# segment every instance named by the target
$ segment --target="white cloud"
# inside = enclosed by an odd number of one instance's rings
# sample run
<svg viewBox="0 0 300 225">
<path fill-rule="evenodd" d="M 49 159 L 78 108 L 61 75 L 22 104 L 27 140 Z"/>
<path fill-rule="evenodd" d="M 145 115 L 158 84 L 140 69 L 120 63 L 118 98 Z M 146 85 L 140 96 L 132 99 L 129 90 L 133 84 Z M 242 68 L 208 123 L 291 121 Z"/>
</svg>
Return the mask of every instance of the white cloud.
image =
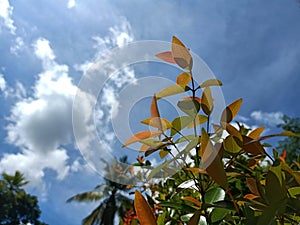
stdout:
<svg viewBox="0 0 300 225">
<path fill-rule="evenodd" d="M 269 126 L 273 126 L 273 127 L 281 123 L 282 123 L 283 112 L 268 112 L 270 113 L 259 111 L 253 111 L 250 116 L 255 120 L 258 122 L 263 123 Z"/>
<path fill-rule="evenodd" d="M 70 8 L 71 8 L 75 7 L 76 3 L 75 0 L 69 0 L 68 3 L 67 7 Z"/>
<path fill-rule="evenodd" d="M 12 54 L 17 55 L 18 55 L 18 53 L 22 50 L 24 46 L 24 42 L 22 38 L 21 37 L 17 37 L 15 40 L 15 42 L 13 46 L 11 46 L 10 51 Z"/>
<path fill-rule="evenodd" d="M 67 175 L 70 168 L 67 164 L 68 156 L 66 149 L 61 146 L 71 144 L 72 138 L 72 122 L 71 117 L 73 98 L 77 89 L 68 75 L 68 67 L 65 65 L 60 65 L 54 61 L 55 57 L 48 40 L 41 38 L 34 43 L 34 54 L 41 60 L 44 67 L 44 72 L 40 73 L 33 88 L 33 95 L 26 98 L 26 91 L 21 83 L 16 84 L 20 99 L 16 103 L 11 110 L 11 114 L 8 119 L 7 134 L 7 142 L 20 148 L 21 152 L 14 154 L 5 154 L 0 161 L 0 171 L 12 172 L 16 170 L 22 171 L 25 175 L 27 179 L 31 181 L 32 186 L 36 186 L 40 185 L 46 168 L 54 170 L 57 174 L 57 179 L 62 179 Z"/>
<path fill-rule="evenodd" d="M 80 162 L 77 160 L 69 165 L 68 161 L 69 157 L 66 146 L 74 143 L 73 136 L 73 127 L 79 130 L 80 142 L 86 151 L 91 151 L 92 147 L 90 144 L 92 139 L 98 143 L 104 151 L 112 151 L 115 137 L 114 133 L 109 127 L 109 119 L 113 114 L 118 112 L 116 105 L 118 104 L 117 95 L 117 90 L 135 79 L 134 71 L 128 68 L 113 76 L 110 81 L 105 87 L 101 96 L 99 96 L 99 104 L 95 109 L 91 102 L 95 101 L 95 97 L 81 91 L 73 84 L 72 80 L 68 74 L 68 66 L 58 64 L 55 60 L 56 57 L 48 40 L 44 38 L 40 38 L 33 43 L 33 51 L 36 57 L 41 60 L 43 67 L 43 72 L 40 73 L 32 89 L 34 93 L 30 96 L 26 96 L 26 92 L 23 86 L 18 82 L 16 88 L 11 90 L 19 90 L 19 99 L 11 109 L 11 113 L 8 119 L 7 132 L 7 142 L 19 148 L 21 152 L 14 154 L 6 153 L 0 161 L 0 171 L 12 172 L 16 170 L 22 171 L 33 186 L 40 186 L 45 187 L 43 180 L 45 173 L 45 169 L 50 169 L 56 172 L 58 179 L 63 179 L 71 172 L 75 172 L 80 170 Z M 121 23 L 120 30 L 116 27 L 110 28 L 110 35 L 102 39 L 110 40 L 102 47 L 101 52 L 97 51 L 95 58 L 111 47 L 120 46 L 133 39 L 127 29 L 130 28 L 126 21 Z M 73 116 L 78 119 L 72 125 L 72 114 L 73 100 L 76 93 L 84 99 L 77 108 L 73 112 Z M 94 121 L 96 118 L 96 126 L 101 127 L 96 138 L 91 131 L 95 125 Z M 0 83 L 5 90 L 5 80 L 1 75 Z M 77 68 L 82 68 L 84 73 L 87 71 L 85 67 L 80 65 Z M 84 64 L 89 66 L 95 62 L 91 61 Z M 127 32 L 127 37 L 123 34 Z"/>
<path fill-rule="evenodd" d="M 6 82 L 2 74 L 0 74 L 0 89 L 3 93 L 6 89 Z"/>
<path fill-rule="evenodd" d="M 3 23 L 0 19 L 0 26 L 4 26 L 9 29 L 12 34 L 15 34 L 16 28 L 14 25 L 14 22 L 12 18 L 13 9 L 12 5 L 11 7 L 8 0 L 0 0 L 0 18 L 4 19 L 3 20 Z"/>
</svg>

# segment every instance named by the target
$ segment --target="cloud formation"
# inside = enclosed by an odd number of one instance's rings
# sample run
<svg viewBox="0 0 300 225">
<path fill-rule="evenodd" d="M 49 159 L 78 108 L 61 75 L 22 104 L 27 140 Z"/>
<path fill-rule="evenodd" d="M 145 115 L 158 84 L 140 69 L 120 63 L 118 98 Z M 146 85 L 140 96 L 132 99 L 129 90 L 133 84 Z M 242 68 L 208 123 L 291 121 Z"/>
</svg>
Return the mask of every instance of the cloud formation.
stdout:
<svg viewBox="0 0 300 225">
<path fill-rule="evenodd" d="M 283 114 L 282 112 L 267 112 L 257 111 L 253 111 L 250 116 L 255 120 L 260 123 L 262 123 L 272 127 L 274 127 L 279 124 L 283 122 L 282 120 Z"/>
<path fill-rule="evenodd" d="M 14 22 L 12 18 L 13 8 L 10 4 L 8 0 L 0 0 L 0 27 L 3 26 L 10 30 L 11 33 L 14 34 L 15 34 L 16 28 L 14 25 Z"/>
<path fill-rule="evenodd" d="M 33 88 L 33 96 L 22 98 L 12 107 L 7 128 L 7 142 L 20 148 L 22 152 L 15 154 L 10 154 L 6 153 L 0 162 L 0 170 L 10 172 L 17 170 L 22 171 L 33 186 L 39 184 L 44 175 L 44 169 L 48 168 L 54 170 L 57 174 L 57 179 L 62 179 L 67 175 L 69 168 L 67 164 L 68 157 L 67 150 L 61 146 L 71 144 L 72 136 L 72 125 L 70 116 L 72 107 L 73 98 L 76 91 L 76 86 L 72 83 L 72 79 L 68 75 L 68 67 L 65 65 L 60 65 L 54 60 L 55 56 L 50 46 L 49 41 L 43 38 L 39 38 L 33 45 L 35 56 L 41 60 L 44 71 L 39 74 Z"/>
<path fill-rule="evenodd" d="M 43 70 L 38 76 L 32 88 L 32 94 L 26 97 L 26 90 L 24 94 L 19 94 L 19 98 L 12 108 L 8 121 L 6 142 L 19 148 L 20 152 L 13 154 L 9 153 L 5 153 L 0 161 L 0 172 L 5 171 L 12 174 L 16 169 L 22 171 L 30 182 L 31 186 L 36 186 L 43 185 L 43 179 L 45 175 L 45 169 L 51 169 L 57 174 L 56 179 L 63 179 L 72 171 L 77 172 L 82 166 L 77 159 L 73 162 L 69 163 L 71 154 L 68 150 L 74 148 L 73 129 L 73 125 L 79 129 L 82 144 L 86 144 L 85 149 L 91 150 L 89 144 L 91 139 L 97 141 L 102 147 L 103 151 L 112 151 L 113 147 L 114 136 L 113 131 L 109 128 L 110 116 L 117 112 L 117 90 L 121 88 L 129 82 L 135 79 L 134 71 L 128 68 L 126 68 L 110 78 L 110 82 L 105 85 L 99 97 L 99 105 L 95 106 L 89 103 L 96 100 L 89 101 L 81 101 L 79 110 L 73 111 L 73 115 L 78 119 L 72 125 L 72 115 L 74 95 L 79 93 L 85 99 L 94 97 L 80 91 L 73 82 L 69 74 L 69 66 L 56 62 L 56 56 L 52 50 L 50 41 L 44 38 L 38 38 L 32 45 L 34 54 L 41 62 Z M 102 39 L 98 37 L 97 41 L 101 41 L 102 45 L 101 49 L 96 48 L 95 59 L 110 47 L 121 46 L 132 40 L 129 23 L 125 20 L 121 24 L 110 29 L 110 34 Z M 6 93 L 8 89 L 4 78 L 1 74 L 0 79 L 0 89 Z M 92 127 L 95 126 L 100 127 L 97 137 L 90 135 Z M 22 90 L 22 86 L 20 82 L 17 89 L 10 88 L 11 92 L 18 89 Z M 88 65 L 94 64 L 94 59 L 85 63 Z M 78 67 L 82 68 L 85 66 L 79 65 Z"/>
</svg>

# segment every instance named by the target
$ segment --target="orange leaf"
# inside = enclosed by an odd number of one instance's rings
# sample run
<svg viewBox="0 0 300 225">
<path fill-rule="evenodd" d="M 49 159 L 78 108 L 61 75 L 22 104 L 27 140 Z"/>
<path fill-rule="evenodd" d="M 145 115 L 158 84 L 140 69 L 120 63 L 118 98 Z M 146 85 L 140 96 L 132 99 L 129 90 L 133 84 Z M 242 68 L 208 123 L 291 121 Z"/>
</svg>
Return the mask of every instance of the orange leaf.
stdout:
<svg viewBox="0 0 300 225">
<path fill-rule="evenodd" d="M 185 46 L 177 37 L 173 36 L 172 43 L 172 54 L 175 61 L 177 65 L 184 69 L 189 70 L 193 69 L 192 68 L 193 60 L 192 62 L 192 57 L 189 51 Z"/>
<path fill-rule="evenodd" d="M 257 185 L 256 180 L 253 178 L 246 178 L 246 182 L 248 187 L 251 192 L 252 193 L 257 196 L 261 196 L 260 195 Z"/>
<path fill-rule="evenodd" d="M 125 147 L 136 142 L 138 142 L 146 139 L 150 137 L 160 136 L 159 135 L 163 133 L 160 131 L 152 131 L 146 130 L 148 131 L 142 131 L 138 133 L 135 134 L 131 137 L 124 143 L 122 147 Z"/>
<path fill-rule="evenodd" d="M 239 110 L 242 103 L 242 99 L 241 98 L 237 100 L 227 106 L 222 113 L 221 118 L 221 122 L 225 122 L 228 123 L 232 121 L 237 114 Z"/>
<path fill-rule="evenodd" d="M 176 80 L 176 83 L 179 85 L 184 87 L 188 85 L 192 78 L 191 77 L 190 73 L 184 72 L 179 75 L 178 76 Z"/>
<path fill-rule="evenodd" d="M 150 206 L 141 193 L 137 190 L 135 191 L 134 204 L 135 210 L 139 221 L 141 225 L 157 225 L 157 223 L 151 207 Z"/>
<path fill-rule="evenodd" d="M 153 118 L 152 122 L 152 126 L 156 127 L 160 130 L 162 130 L 162 126 L 160 118 L 159 110 L 158 109 L 156 96 L 154 94 L 151 104 L 150 109 L 151 117 Z"/>
<path fill-rule="evenodd" d="M 194 198 L 189 196 L 184 196 L 186 197 L 182 197 L 183 200 L 188 201 L 195 204 L 196 205 L 200 207 L 202 204 L 200 201 Z"/>
<path fill-rule="evenodd" d="M 151 149 L 151 146 L 144 144 L 142 144 L 140 148 L 139 152 L 146 152 L 150 147 Z"/>
<path fill-rule="evenodd" d="M 164 61 L 169 63 L 176 64 L 176 63 L 172 55 L 172 52 L 168 51 L 167 52 L 163 52 L 156 55 L 155 56 L 160 59 Z"/>
<path fill-rule="evenodd" d="M 260 197 L 252 194 L 247 194 L 243 197 L 246 199 L 252 200 L 256 198 L 258 198 Z"/>
<path fill-rule="evenodd" d="M 249 137 L 253 139 L 255 139 L 259 138 L 261 134 L 265 128 L 266 127 L 259 127 L 255 129 L 250 132 L 248 136 Z"/>
</svg>

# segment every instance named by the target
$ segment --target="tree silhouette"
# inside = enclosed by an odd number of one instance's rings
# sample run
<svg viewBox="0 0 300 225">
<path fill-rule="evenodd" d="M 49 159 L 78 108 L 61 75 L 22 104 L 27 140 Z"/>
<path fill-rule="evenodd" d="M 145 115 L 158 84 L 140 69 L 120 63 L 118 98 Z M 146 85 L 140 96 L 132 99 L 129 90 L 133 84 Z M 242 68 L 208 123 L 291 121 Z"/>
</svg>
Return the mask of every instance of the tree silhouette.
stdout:
<svg viewBox="0 0 300 225">
<path fill-rule="evenodd" d="M 116 213 L 117 213 L 120 219 L 124 218 L 126 214 L 126 210 L 132 208 L 133 201 L 127 196 L 126 192 L 129 190 L 126 185 L 122 184 L 124 182 L 115 182 L 109 179 L 104 178 L 105 183 L 97 186 L 94 190 L 81 193 L 74 196 L 68 199 L 67 202 L 77 201 L 78 202 L 90 202 L 99 201 L 99 204 L 87 217 L 83 219 L 82 224 L 85 225 L 113 225 Z M 111 178 L 114 176 L 118 176 L 121 180 L 124 174 L 126 174 L 127 168 L 124 168 L 124 164 L 127 163 L 127 156 L 121 158 L 119 163 L 116 159 L 112 164 L 103 161 L 106 165 L 107 177 Z"/>
<path fill-rule="evenodd" d="M 28 194 L 21 188 L 29 182 L 25 180 L 24 175 L 17 171 L 13 176 L 8 174 L 4 173 L 2 175 L 3 180 L 0 180 L 0 225 L 10 225 L 25 224 L 29 223 L 37 225 L 46 225 L 46 224 L 38 220 L 41 212 L 38 206 L 38 201 L 36 197 Z"/>
</svg>

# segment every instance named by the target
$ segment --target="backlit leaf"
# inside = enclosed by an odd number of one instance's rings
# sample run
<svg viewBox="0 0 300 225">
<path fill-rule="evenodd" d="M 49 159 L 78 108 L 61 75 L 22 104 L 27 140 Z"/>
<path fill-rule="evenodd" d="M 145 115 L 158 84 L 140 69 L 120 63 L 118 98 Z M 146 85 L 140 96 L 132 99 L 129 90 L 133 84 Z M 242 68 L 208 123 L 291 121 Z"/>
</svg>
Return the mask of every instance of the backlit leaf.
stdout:
<svg viewBox="0 0 300 225">
<path fill-rule="evenodd" d="M 196 117 L 195 121 L 195 125 L 197 126 L 202 124 L 206 122 L 207 122 L 208 118 L 207 116 L 198 114 Z M 188 127 L 189 128 L 193 128 L 194 126 L 194 122 L 193 122 L 189 124 Z"/>
<path fill-rule="evenodd" d="M 243 137 L 243 141 L 244 145 L 243 146 L 243 150 L 248 153 L 255 155 L 265 155 L 265 151 L 262 145 L 257 141 L 253 141 L 253 139 L 247 136 L 241 136 Z"/>
<path fill-rule="evenodd" d="M 163 149 L 163 151 L 162 149 L 159 153 L 160 158 L 164 158 L 168 155 L 169 151 L 167 151 Z"/>
<path fill-rule="evenodd" d="M 178 102 L 177 106 L 184 112 L 188 115 L 192 117 L 193 118 L 195 118 L 198 113 L 200 109 L 200 105 L 198 101 L 196 100 L 182 100 Z"/>
<path fill-rule="evenodd" d="M 176 83 L 181 86 L 184 87 L 188 85 L 192 78 L 191 77 L 190 73 L 184 72 L 179 75 L 178 76 L 176 80 Z"/>
<path fill-rule="evenodd" d="M 135 191 L 134 204 L 135 210 L 139 221 L 141 225 L 156 225 L 156 219 L 152 210 L 150 206 L 146 200 L 141 193 L 137 190 Z"/>
<path fill-rule="evenodd" d="M 213 100 L 211 92 L 210 87 L 206 87 L 203 91 L 201 99 L 201 107 L 203 111 L 206 115 L 210 115 L 212 111 L 213 107 Z"/>
<path fill-rule="evenodd" d="M 234 119 L 238 112 L 242 103 L 242 99 L 241 98 L 237 100 L 227 106 L 222 113 L 221 118 L 221 122 L 225 122 L 228 123 L 232 121 Z"/>
<path fill-rule="evenodd" d="M 200 85 L 200 86 L 198 87 L 203 88 L 211 86 L 222 86 L 222 82 L 220 80 L 216 79 L 209 79 L 205 81 L 201 84 Z"/>
<path fill-rule="evenodd" d="M 175 61 L 177 65 L 186 70 L 191 70 L 193 64 L 192 57 L 189 51 L 185 46 L 177 37 L 173 36 L 172 41 L 172 53 L 174 60 Z"/>
<path fill-rule="evenodd" d="M 160 129 L 161 128 L 162 130 L 166 130 L 172 128 L 172 124 L 168 120 L 164 118 L 160 118 L 156 117 L 157 118 L 148 118 L 141 121 L 141 123 Z M 160 123 L 157 122 L 160 121 Z"/>
<path fill-rule="evenodd" d="M 122 147 L 125 147 L 129 145 L 134 143 L 139 142 L 142 140 L 144 140 L 148 138 L 157 136 L 161 135 L 162 132 L 160 131 L 152 131 L 146 130 L 148 131 L 142 131 L 138 133 L 135 134 L 131 137 L 124 143 Z"/>
<path fill-rule="evenodd" d="M 236 154 L 236 153 L 240 152 L 241 148 L 242 149 L 241 145 L 237 144 L 240 142 L 236 136 L 230 135 L 228 136 L 227 136 L 223 142 L 224 149 L 228 152 Z"/>
<path fill-rule="evenodd" d="M 175 118 L 172 122 L 171 136 L 172 136 L 186 127 L 193 121 L 193 118 L 192 118 L 188 116 L 182 116 Z"/>
<path fill-rule="evenodd" d="M 209 142 L 209 136 L 203 127 L 202 130 L 200 141 L 200 154 L 201 158 L 203 156 L 207 146 Z"/>
<path fill-rule="evenodd" d="M 160 59 L 164 61 L 172 64 L 176 64 L 176 63 L 174 59 L 171 51 L 166 51 L 168 52 L 163 52 L 156 55 L 155 56 Z"/>
<path fill-rule="evenodd" d="M 255 139 L 259 138 L 262 132 L 264 131 L 265 127 L 259 127 L 255 129 L 250 132 L 248 136 L 249 137 L 253 139 Z"/>
<path fill-rule="evenodd" d="M 177 85 L 168 86 L 170 87 L 165 88 L 158 93 L 156 94 L 156 98 L 159 99 L 165 97 L 174 95 L 185 92 L 186 90 L 185 88 L 181 86 L 176 84 Z"/>
<path fill-rule="evenodd" d="M 211 141 L 209 141 L 207 145 L 201 161 L 201 163 L 206 170 L 209 176 L 218 184 L 226 190 L 228 189 L 228 182 L 222 159 L 221 158 L 218 153 L 216 148 L 212 145 Z"/>
</svg>

